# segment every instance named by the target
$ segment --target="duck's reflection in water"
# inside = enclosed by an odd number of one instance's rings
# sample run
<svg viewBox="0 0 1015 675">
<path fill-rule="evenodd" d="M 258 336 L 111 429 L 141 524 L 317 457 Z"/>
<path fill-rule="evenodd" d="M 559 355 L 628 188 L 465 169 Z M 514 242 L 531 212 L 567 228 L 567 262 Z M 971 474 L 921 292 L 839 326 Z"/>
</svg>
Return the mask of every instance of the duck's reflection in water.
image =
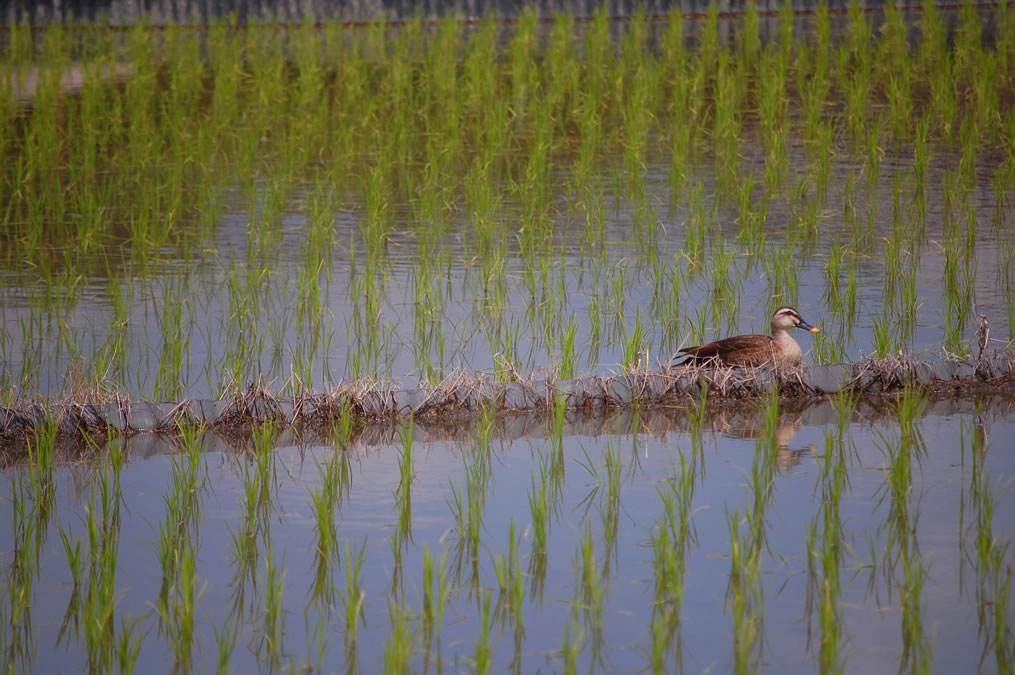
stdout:
<svg viewBox="0 0 1015 675">
<path fill-rule="evenodd" d="M 709 416 L 708 422 L 712 431 L 729 438 L 744 439 L 764 439 L 767 433 L 771 433 L 771 445 L 774 446 L 776 467 L 781 471 L 787 471 L 800 464 L 803 459 L 813 453 L 817 446 L 792 444 L 792 440 L 803 424 L 803 416 L 800 410 L 787 410 L 780 408 L 778 417 L 773 430 L 766 430 L 764 410 L 753 406 L 738 406 L 716 412 Z"/>
</svg>

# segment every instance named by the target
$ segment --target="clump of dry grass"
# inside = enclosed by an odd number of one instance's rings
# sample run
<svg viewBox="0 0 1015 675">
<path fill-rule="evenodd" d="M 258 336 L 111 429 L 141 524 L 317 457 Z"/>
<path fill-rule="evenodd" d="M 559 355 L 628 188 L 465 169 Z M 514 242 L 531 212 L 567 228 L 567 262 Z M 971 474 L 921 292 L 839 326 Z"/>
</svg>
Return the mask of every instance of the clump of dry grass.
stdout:
<svg viewBox="0 0 1015 675">
<path fill-rule="evenodd" d="M 783 401 L 812 399 L 841 391 L 851 391 L 862 397 L 875 397 L 913 385 L 954 395 L 992 393 L 1015 395 L 1015 353 L 1008 351 L 983 355 L 976 361 L 917 361 L 902 355 L 868 359 L 852 364 L 783 369 L 739 368 L 710 364 L 679 365 L 562 380 L 532 374 L 502 382 L 456 370 L 435 385 L 406 389 L 368 379 L 343 383 L 324 393 L 304 392 L 290 398 L 276 396 L 262 380 L 217 401 L 186 400 L 166 403 L 132 401 L 121 394 L 88 397 L 86 403 L 70 399 L 59 402 L 23 400 L 0 408 L 0 454 L 9 462 L 25 450 L 25 442 L 48 418 L 56 422 L 62 440 L 73 445 L 110 434 L 175 433 L 181 423 L 197 424 L 220 430 L 237 430 L 269 422 L 293 429 L 318 428 L 336 423 L 343 415 L 352 415 L 361 427 L 412 415 L 418 420 L 434 423 L 468 419 L 480 408 L 501 412 L 547 412 L 560 400 L 571 410 L 593 411 L 634 405 L 663 406 L 700 398 L 706 391 L 710 401 L 754 400 L 768 395 L 776 386 Z"/>
</svg>

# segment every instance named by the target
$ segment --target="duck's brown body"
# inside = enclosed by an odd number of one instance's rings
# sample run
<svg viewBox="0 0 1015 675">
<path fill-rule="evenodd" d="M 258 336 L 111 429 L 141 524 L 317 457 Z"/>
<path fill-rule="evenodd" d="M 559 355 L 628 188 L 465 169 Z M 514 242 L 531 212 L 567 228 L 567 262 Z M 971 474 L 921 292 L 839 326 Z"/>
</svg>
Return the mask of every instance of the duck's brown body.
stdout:
<svg viewBox="0 0 1015 675">
<path fill-rule="evenodd" d="M 820 330 L 804 321 L 797 310 L 787 305 L 776 310 L 771 321 L 772 335 L 746 335 L 727 338 L 703 345 L 681 349 L 680 356 L 686 358 L 682 363 L 702 363 L 712 360 L 727 366 L 754 367 L 788 367 L 800 365 L 802 358 L 802 351 L 799 345 L 788 333 L 788 328 L 797 327 L 816 333 Z"/>
</svg>

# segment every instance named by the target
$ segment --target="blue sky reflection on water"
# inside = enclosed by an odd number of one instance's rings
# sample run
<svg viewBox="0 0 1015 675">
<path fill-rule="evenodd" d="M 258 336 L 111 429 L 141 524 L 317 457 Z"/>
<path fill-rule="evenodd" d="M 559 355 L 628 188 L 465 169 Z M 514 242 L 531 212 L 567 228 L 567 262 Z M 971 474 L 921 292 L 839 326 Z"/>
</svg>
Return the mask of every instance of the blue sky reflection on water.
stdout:
<svg viewBox="0 0 1015 675">
<path fill-rule="evenodd" d="M 381 670 L 390 630 L 388 600 L 396 596 L 413 619 L 413 669 L 422 670 L 422 549 L 447 553 L 450 593 L 439 649 L 444 669 L 468 669 L 478 634 L 478 599 L 489 594 L 496 609 L 499 593 L 491 556 L 506 555 L 510 522 L 515 522 L 526 592 L 518 651 L 511 621 L 493 624 L 494 670 L 507 670 L 516 659 L 524 672 L 560 670 L 563 630 L 577 618 L 581 643 L 578 667 L 611 673 L 647 668 L 655 590 L 651 538 L 661 522 L 660 487 L 694 453 L 695 439 L 678 413 L 644 410 L 633 436 L 630 410 L 600 419 L 572 416 L 561 446 L 565 473 L 560 501 L 550 522 L 545 573 L 541 592 L 530 568 L 533 535 L 527 494 L 541 458 L 556 450 L 540 421 L 527 421 L 528 435 L 511 434 L 517 419 L 495 420 L 476 585 L 469 557 L 456 558 L 458 539 L 449 501 L 475 451 L 473 441 L 418 424 L 413 448 L 412 533 L 403 551 L 400 590 L 393 597 L 393 541 L 400 447 L 397 441 L 347 449 L 352 475 L 348 498 L 334 515 L 340 544 L 366 545 L 362 577 L 365 620 L 357 647 L 357 666 L 365 672 Z M 198 588 L 195 666 L 211 668 L 215 652 L 214 629 L 231 622 L 243 631 L 230 661 L 230 670 L 258 670 L 258 632 L 263 624 L 265 555 L 284 571 L 284 663 L 302 664 L 316 659 L 315 627 L 320 626 L 327 670 L 344 669 L 342 612 L 327 614 L 311 603 L 316 535 L 310 492 L 320 489 L 320 463 L 335 450 L 322 444 L 301 448 L 284 439 L 274 455 L 276 482 L 270 504 L 270 529 L 258 536 L 257 585 L 237 581 L 230 540 L 242 521 L 242 456 L 209 434 L 196 542 Z M 1015 430 L 1010 404 L 993 399 L 974 415 L 971 403 L 931 403 L 916 427 L 921 449 L 915 456 L 906 506 L 926 578 L 918 603 L 934 672 L 976 669 L 985 643 L 977 628 L 976 502 L 970 496 L 972 435 L 983 432 L 988 443 L 983 466 L 996 502 L 991 534 L 1002 547 L 1015 536 L 1015 502 L 1010 487 L 1015 458 L 1007 439 Z M 774 479 L 764 510 L 764 547 L 761 562 L 762 635 L 759 667 L 767 672 L 814 672 L 820 636 L 808 563 L 807 534 L 821 507 L 822 466 L 826 434 L 835 432 L 835 413 L 827 403 L 805 409 L 784 409 L 779 423 Z M 861 406 L 857 419 L 845 429 L 847 481 L 839 507 L 844 547 L 841 559 L 842 661 L 848 673 L 895 668 L 901 658 L 900 563 L 885 565 L 884 554 L 892 506 L 886 491 L 887 471 L 900 436 L 898 423 Z M 747 513 L 753 506 L 750 485 L 760 423 L 757 413 L 727 409 L 706 418 L 692 503 L 695 538 L 688 546 L 679 625 L 672 639 L 687 671 L 730 670 L 734 664 L 729 596 L 731 543 L 727 512 Z M 144 634 L 139 666 L 164 670 L 173 651 L 159 634 L 154 609 L 162 577 L 156 552 L 172 471 L 171 446 L 140 438 L 123 471 L 116 616 L 137 618 Z M 75 670 L 85 662 L 82 638 L 72 636 L 53 646 L 73 588 L 57 525 L 73 537 L 84 536 L 84 512 L 96 474 L 92 463 L 61 465 L 56 471 L 56 508 L 44 542 L 30 613 L 36 650 L 29 664 L 35 671 Z M 604 601 L 600 632 L 576 599 L 580 546 L 589 528 Z M 616 544 L 607 552 L 603 532 L 609 508 L 605 484 L 608 453 L 621 461 Z M 0 506 L 0 539 L 11 542 L 10 494 L 16 481 L 26 480 L 23 469 L 7 469 Z M 583 465 L 591 462 L 603 480 L 600 487 Z M 344 567 L 332 569 L 339 588 L 344 588 Z M 992 651 L 981 666 L 989 672 L 996 668 Z M 1010 568 L 1014 551 L 1010 546 L 1003 559 Z M 428 657 L 436 664 L 436 643 Z"/>
</svg>

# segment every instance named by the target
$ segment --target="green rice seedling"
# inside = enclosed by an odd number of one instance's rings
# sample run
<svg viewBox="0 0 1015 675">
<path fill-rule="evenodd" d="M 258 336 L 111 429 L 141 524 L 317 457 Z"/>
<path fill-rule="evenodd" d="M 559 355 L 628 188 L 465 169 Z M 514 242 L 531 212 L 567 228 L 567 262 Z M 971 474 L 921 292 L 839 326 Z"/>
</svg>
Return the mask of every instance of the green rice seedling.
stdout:
<svg viewBox="0 0 1015 675">
<path fill-rule="evenodd" d="M 755 206 L 753 199 L 755 184 L 754 175 L 749 173 L 746 178 L 739 181 L 737 198 L 738 204 L 738 235 L 751 244 L 752 248 L 759 250 L 763 248 L 765 240 L 764 222 L 767 207 L 763 199 L 761 206 Z M 780 184 L 782 179 L 766 178 L 766 190 L 770 191 L 777 188 L 772 187 L 778 180 Z M 753 261 L 749 258 L 748 262 L 749 266 Z"/>
<path fill-rule="evenodd" d="M 575 375 L 575 346 L 576 326 L 573 313 L 564 329 L 560 347 L 560 356 L 561 360 L 558 369 L 558 377 L 561 379 L 572 379 Z"/>
<path fill-rule="evenodd" d="M 656 321 L 662 326 L 661 345 L 664 351 L 675 351 L 680 341 L 680 316 L 681 292 L 684 285 L 684 273 L 682 263 L 679 254 L 675 254 L 669 273 L 664 272 L 660 273 L 664 289 L 660 295 L 660 300 L 654 303 Z"/>
<path fill-rule="evenodd" d="M 816 364 L 833 364 L 846 362 L 848 358 L 846 354 L 845 344 L 846 338 L 842 329 L 840 328 L 837 335 L 833 334 L 828 330 L 823 327 L 822 333 L 816 336 L 812 355 Z"/>
<path fill-rule="evenodd" d="M 818 43 L 812 53 L 809 49 L 803 49 L 799 52 L 796 65 L 797 87 L 801 95 L 802 114 L 804 122 L 804 134 L 811 147 L 811 154 L 818 138 L 818 133 L 825 125 L 824 118 L 830 85 L 828 74 L 828 40 L 827 11 L 824 11 L 825 20 L 818 19 L 819 25 L 815 30 Z"/>
<path fill-rule="evenodd" d="M 687 260 L 695 266 L 700 262 L 704 249 L 705 235 L 707 224 L 706 209 L 703 184 L 699 181 L 694 184 L 687 198 L 687 207 L 690 213 L 689 218 L 685 225 L 685 243 Z"/>
<path fill-rule="evenodd" d="M 891 317 L 884 313 L 871 319 L 871 329 L 874 342 L 874 355 L 881 359 L 896 353 L 898 347 L 897 336 Z"/>
<path fill-rule="evenodd" d="M 885 271 L 885 277 L 883 295 L 883 305 L 888 308 L 894 305 L 896 297 L 897 284 L 900 271 L 903 241 L 900 235 L 893 234 L 892 236 L 885 239 L 883 264 Z"/>
<path fill-rule="evenodd" d="M 799 289 L 798 266 L 793 263 L 798 254 L 797 249 L 798 235 L 793 235 L 787 230 L 785 245 L 774 249 L 772 253 L 766 257 L 765 263 L 768 269 L 768 282 L 773 302 L 792 302 L 798 295 Z"/>
<path fill-rule="evenodd" d="M 645 333 L 640 316 L 640 307 L 636 307 L 635 323 L 629 332 L 625 322 L 624 326 L 624 344 L 622 365 L 625 371 L 634 372 L 647 365 L 649 348 L 645 343 Z"/>
<path fill-rule="evenodd" d="M 777 53 L 780 62 L 784 68 L 788 68 L 792 58 L 792 54 L 795 46 L 794 28 L 798 25 L 792 6 L 787 6 L 784 4 L 780 6 L 778 13 L 778 23 L 776 31 L 776 37 L 772 47 Z"/>
<path fill-rule="evenodd" d="M 913 104 L 910 90 L 911 72 L 910 50 L 906 37 L 907 30 L 901 14 L 896 7 L 886 7 L 884 23 L 881 28 L 881 36 L 878 42 L 878 52 L 875 62 L 878 72 L 877 76 L 885 84 L 891 130 L 896 138 L 907 137 L 910 128 Z"/>
<path fill-rule="evenodd" d="M 339 414 L 337 423 L 331 428 L 329 436 L 333 446 L 337 450 L 345 450 L 351 441 L 359 423 L 354 414 L 351 403 L 348 397 L 342 396 L 339 402 Z M 343 462 L 347 459 L 343 457 Z"/>
<path fill-rule="evenodd" d="M 865 160 L 863 168 L 869 209 L 875 209 L 876 195 L 877 195 L 884 153 L 880 142 L 883 127 L 882 118 L 878 117 L 874 120 L 869 127 L 866 139 L 866 147 Z"/>
<path fill-rule="evenodd" d="M 944 349 L 952 354 L 965 355 L 966 351 L 966 345 L 963 336 L 963 330 L 971 304 L 970 287 L 964 283 L 965 276 L 961 260 L 962 253 L 953 237 L 951 242 L 943 247 L 944 261 L 944 281 L 946 301 L 945 332 L 943 344 Z"/>
<path fill-rule="evenodd" d="M 759 33 L 760 29 L 761 16 L 756 3 L 749 3 L 744 14 L 743 23 L 740 29 L 740 40 L 738 57 L 748 68 L 753 69 L 762 51 L 762 45 Z"/>
<path fill-rule="evenodd" d="M 929 78 L 948 56 L 948 45 L 947 28 L 942 21 L 936 5 L 932 2 L 925 0 L 921 5 L 920 29 L 921 35 L 917 47 L 915 68 L 923 79 Z"/>
<path fill-rule="evenodd" d="M 742 78 L 740 65 L 731 62 L 725 50 L 719 50 L 715 83 L 715 106 L 713 124 L 713 142 L 718 162 L 719 176 L 719 191 L 721 195 L 732 195 L 735 191 L 742 124 L 739 113 L 742 103 L 742 94 L 747 90 Z"/>
<path fill-rule="evenodd" d="M 980 131 L 977 121 L 970 116 L 965 116 L 962 121 L 959 128 L 960 148 L 960 156 L 957 171 L 957 178 L 961 196 L 963 192 L 973 189 L 976 179 L 977 151 L 979 145 L 978 138 Z"/>
<path fill-rule="evenodd" d="M 588 353 L 586 361 L 587 366 L 592 367 L 598 362 L 602 336 L 602 316 L 600 306 L 599 293 L 594 293 L 589 296 L 588 305 L 589 343 Z"/>
<path fill-rule="evenodd" d="M 739 277 L 732 279 L 730 273 L 732 265 L 737 258 L 739 251 L 736 245 L 731 246 L 726 244 L 725 239 L 710 247 L 711 256 L 712 288 L 712 296 L 717 299 L 727 299 L 738 296 L 742 289 L 742 283 Z"/>
<path fill-rule="evenodd" d="M 932 118 L 935 130 L 942 140 L 947 141 L 953 138 L 956 118 L 959 114 L 956 87 L 955 70 L 955 62 L 952 51 L 947 49 L 941 49 L 939 59 L 929 76 L 930 80 L 930 102 L 927 115 Z"/>
<path fill-rule="evenodd" d="M 928 146 L 928 136 L 930 128 L 930 115 L 922 115 L 917 123 L 913 146 L 914 157 L 913 162 L 913 176 L 916 189 L 914 200 L 920 210 L 924 207 L 924 198 L 926 186 L 926 176 L 931 157 L 931 152 Z"/>
<path fill-rule="evenodd" d="M 701 79 L 694 79 L 687 77 L 685 68 L 675 64 L 672 86 L 673 90 L 671 123 L 671 164 L 669 172 L 669 181 L 671 189 L 671 204 L 679 203 L 683 188 L 688 180 L 690 161 L 692 154 L 695 131 L 693 120 L 691 90 L 695 85 L 701 85 Z M 668 31 L 667 35 L 681 30 L 677 21 L 671 19 L 671 25 L 675 23 L 677 27 Z M 671 18 L 679 13 L 671 13 Z M 677 42 L 677 37 L 669 39 Z"/>
<path fill-rule="evenodd" d="M 824 296 L 826 304 L 831 312 L 835 314 L 843 314 L 845 309 L 844 291 L 841 287 L 841 281 L 843 260 L 846 250 L 844 246 L 840 245 L 837 240 L 830 248 L 825 268 L 825 283 Z"/>
<path fill-rule="evenodd" d="M 765 51 L 760 59 L 758 79 L 758 103 L 762 141 L 765 151 L 765 169 L 764 178 L 766 191 L 772 195 L 779 194 L 789 167 L 786 146 L 789 129 L 785 113 L 788 102 L 785 90 L 786 65 L 777 53 Z"/>
<path fill-rule="evenodd" d="M 623 315 L 629 287 L 631 286 L 628 276 L 628 266 L 624 263 L 620 263 L 611 270 L 610 285 L 610 302 L 615 318 L 620 319 Z"/>
<path fill-rule="evenodd" d="M 658 71 L 646 63 L 644 59 L 646 33 L 644 12 L 638 12 L 628 25 L 621 44 L 621 66 L 628 76 L 625 92 L 617 98 L 623 102 L 623 112 L 624 154 L 630 187 L 637 189 L 643 184 L 639 179 L 643 168 L 646 145 L 650 131 L 650 109 L 649 98 L 658 85 L 656 81 Z"/>
</svg>

